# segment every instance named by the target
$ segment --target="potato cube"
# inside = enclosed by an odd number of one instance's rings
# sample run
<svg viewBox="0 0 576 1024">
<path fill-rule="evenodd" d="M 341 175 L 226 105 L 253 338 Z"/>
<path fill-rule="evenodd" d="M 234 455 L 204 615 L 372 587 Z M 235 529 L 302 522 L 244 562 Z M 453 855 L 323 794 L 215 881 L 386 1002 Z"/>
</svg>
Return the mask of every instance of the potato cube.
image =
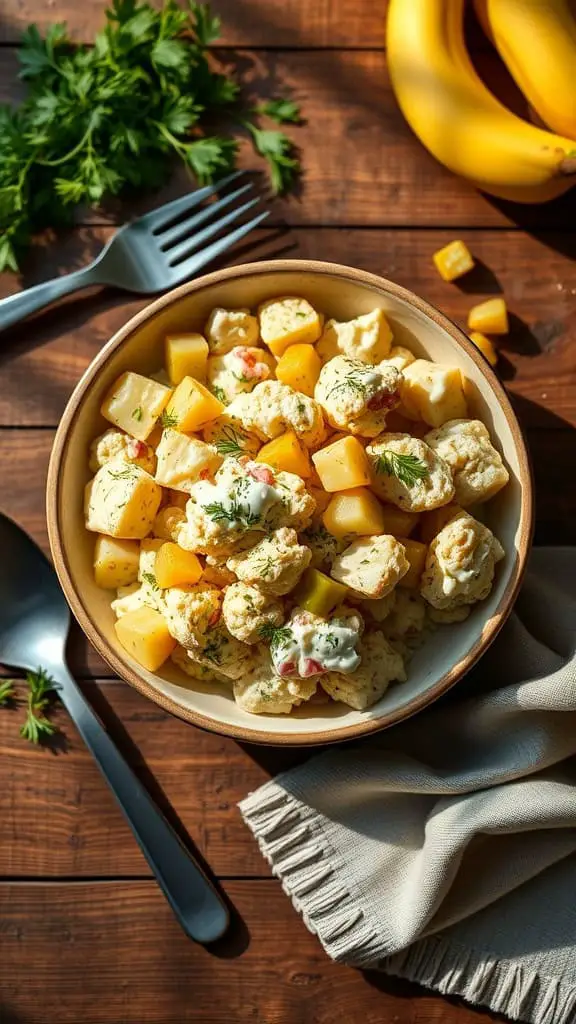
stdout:
<svg viewBox="0 0 576 1024">
<path fill-rule="evenodd" d="M 331 500 L 331 494 L 327 492 L 320 486 L 312 486 L 308 481 L 307 490 L 314 499 L 316 503 L 316 515 L 322 514 L 328 506 Z"/>
<path fill-rule="evenodd" d="M 168 375 L 172 384 L 178 385 L 187 375 L 203 383 L 206 381 L 207 362 L 209 349 L 208 344 L 204 337 L 199 334 L 192 333 L 165 337 L 165 359 Z"/>
<path fill-rule="evenodd" d="M 489 334 L 507 334 L 509 329 L 507 309 L 505 301 L 502 297 L 495 297 L 477 305 L 471 308 L 468 315 L 468 326 L 471 330 Z"/>
<path fill-rule="evenodd" d="M 155 556 L 155 575 L 158 586 L 162 589 L 181 586 L 187 584 L 195 584 L 202 576 L 203 568 L 197 556 L 193 553 L 182 549 L 175 543 L 167 542 L 160 547 Z"/>
<path fill-rule="evenodd" d="M 119 641 L 124 648 L 138 663 L 151 672 L 157 671 L 170 655 L 176 646 L 176 642 L 170 634 L 163 616 L 157 611 L 149 607 L 142 607 L 124 614 L 115 624 L 115 629 Z"/>
<path fill-rule="evenodd" d="M 456 503 L 450 503 L 421 515 L 420 530 L 420 536 L 422 541 L 426 544 L 430 544 L 431 542 L 443 528 L 449 522 L 454 518 L 466 515 L 463 509 Z"/>
<path fill-rule="evenodd" d="M 481 333 L 472 330 L 468 336 L 473 343 L 485 357 L 492 367 L 496 366 L 498 359 L 498 353 L 491 340 Z"/>
<path fill-rule="evenodd" d="M 258 309 L 261 337 L 275 356 L 280 357 L 289 346 L 298 343 L 312 344 L 319 339 L 322 329 L 322 320 L 307 300 L 299 297 L 282 297 L 264 302 Z"/>
<path fill-rule="evenodd" d="M 423 572 L 428 548 L 427 545 L 416 540 L 409 538 L 400 537 L 399 540 L 404 547 L 406 557 L 410 565 L 407 573 L 403 576 L 399 582 L 400 586 L 412 589 L 419 587 L 420 582 L 420 578 Z"/>
<path fill-rule="evenodd" d="M 190 377 L 186 375 L 175 390 L 167 406 L 163 425 L 172 427 L 182 432 L 193 432 L 199 429 L 205 424 L 221 415 L 225 407 L 204 385 Z"/>
<path fill-rule="evenodd" d="M 200 479 L 213 475 L 222 463 L 223 459 L 211 445 L 173 429 L 166 428 L 156 452 L 157 458 L 156 480 L 160 485 L 189 493 L 192 485 Z"/>
<path fill-rule="evenodd" d="M 126 372 L 117 379 L 102 403 L 101 412 L 106 419 L 136 439 L 144 441 L 151 434 L 171 395 L 171 389 L 151 379 L 132 372 Z"/>
<path fill-rule="evenodd" d="M 414 420 L 421 420 L 432 426 L 441 426 L 446 420 L 467 418 L 468 414 L 461 373 L 457 367 L 448 367 L 422 359 L 418 359 L 404 369 L 401 390 L 403 411 Z"/>
<path fill-rule="evenodd" d="M 344 601 L 348 593 L 347 588 L 314 568 L 308 568 L 303 575 L 292 595 L 298 607 L 324 618 L 328 617 L 335 607 Z"/>
<path fill-rule="evenodd" d="M 420 520 L 420 513 L 405 511 L 394 506 L 386 504 L 383 507 L 385 527 L 385 532 L 396 537 L 407 537 L 413 532 Z"/>
<path fill-rule="evenodd" d="M 256 456 L 255 461 L 267 464 L 277 471 L 283 471 L 293 473 L 306 480 L 312 474 L 312 467 L 307 449 L 302 444 L 294 431 L 290 430 L 264 445 Z"/>
<path fill-rule="evenodd" d="M 347 435 L 313 454 L 312 459 L 321 481 L 323 489 L 330 492 L 337 492 L 370 484 L 371 480 L 369 464 L 365 449 L 357 438 Z"/>
<path fill-rule="evenodd" d="M 139 560 L 139 545 L 136 541 L 120 539 L 102 535 L 96 538 L 94 561 L 94 576 L 96 585 L 104 589 L 117 589 L 131 584 L 137 581 Z"/>
<path fill-rule="evenodd" d="M 470 252 L 465 243 L 459 240 L 455 240 L 433 254 L 433 261 L 441 277 L 446 281 L 452 281 L 462 276 L 474 267 L 474 261 Z"/>
<path fill-rule="evenodd" d="M 310 397 L 314 398 L 314 389 L 320 374 L 321 366 L 321 360 L 315 348 L 309 344 L 294 344 L 289 347 L 280 358 L 276 367 L 276 378 L 293 389 Z"/>
<path fill-rule="evenodd" d="M 358 487 L 339 493 L 334 494 L 322 517 L 324 525 L 330 534 L 338 538 L 342 538 L 349 534 L 364 536 L 374 535 L 386 532 L 384 511 L 382 506 L 376 497 L 368 488 Z"/>
<path fill-rule="evenodd" d="M 145 537 L 150 531 L 162 499 L 162 489 L 154 479 L 136 464 L 130 464 L 119 460 L 106 463 L 97 473 L 92 482 L 85 527 L 91 531 L 123 539 L 140 539 Z"/>
</svg>

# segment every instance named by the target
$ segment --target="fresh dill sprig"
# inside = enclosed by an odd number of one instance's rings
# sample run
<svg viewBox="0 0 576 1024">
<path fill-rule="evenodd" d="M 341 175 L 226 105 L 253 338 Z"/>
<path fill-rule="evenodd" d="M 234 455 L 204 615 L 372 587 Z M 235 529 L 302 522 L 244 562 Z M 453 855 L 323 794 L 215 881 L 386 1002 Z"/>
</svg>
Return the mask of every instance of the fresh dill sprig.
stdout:
<svg viewBox="0 0 576 1024">
<path fill-rule="evenodd" d="M 206 513 L 215 523 L 230 523 L 238 522 L 248 527 L 255 525 L 260 521 L 260 514 L 251 511 L 249 506 L 241 504 L 234 498 L 228 506 L 221 502 L 216 502 L 203 506 Z"/>
<path fill-rule="evenodd" d="M 165 409 L 162 413 L 160 419 L 161 425 L 165 428 L 173 428 L 177 427 L 179 421 L 178 417 L 174 412 L 170 412 Z"/>
<path fill-rule="evenodd" d="M 26 720 L 20 730 L 20 736 L 37 745 L 45 737 L 52 735 L 56 732 L 56 726 L 45 716 L 44 711 L 50 704 L 52 695 L 55 689 L 55 682 L 44 669 L 39 668 L 34 672 L 28 672 L 27 677 L 28 691 Z"/>
<path fill-rule="evenodd" d="M 231 426 L 226 425 L 222 429 L 220 437 L 216 440 L 215 445 L 217 452 L 223 456 L 230 456 L 235 458 L 239 458 L 245 454 L 245 450 L 240 443 L 241 434 Z"/>
<path fill-rule="evenodd" d="M 150 586 L 152 590 L 157 591 L 160 589 L 155 576 L 153 572 L 143 572 L 142 575 L 142 579 Z"/>
<path fill-rule="evenodd" d="M 378 454 L 375 464 L 375 472 L 395 477 L 407 487 L 413 486 L 418 481 L 428 476 L 429 470 L 425 462 L 410 454 L 400 454 L 387 449 Z"/>
<path fill-rule="evenodd" d="M 263 641 L 268 642 L 272 653 L 276 652 L 290 643 L 293 638 L 293 634 L 291 629 L 287 627 L 277 627 L 270 623 L 267 623 L 260 628 L 259 635 Z"/>
</svg>

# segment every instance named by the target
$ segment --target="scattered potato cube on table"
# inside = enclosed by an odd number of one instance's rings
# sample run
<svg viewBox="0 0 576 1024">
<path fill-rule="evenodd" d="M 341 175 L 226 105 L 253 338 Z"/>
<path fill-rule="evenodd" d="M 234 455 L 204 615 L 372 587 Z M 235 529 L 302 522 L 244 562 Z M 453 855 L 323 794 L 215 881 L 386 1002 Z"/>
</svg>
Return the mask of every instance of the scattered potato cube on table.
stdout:
<svg viewBox="0 0 576 1024">
<path fill-rule="evenodd" d="M 488 334 L 504 335 L 508 333 L 509 327 L 507 309 L 505 301 L 502 297 L 496 297 L 471 307 L 468 316 L 468 326 L 470 330 Z"/>
<path fill-rule="evenodd" d="M 294 431 L 290 430 L 264 445 L 255 457 L 256 462 L 265 463 L 278 472 L 283 471 L 295 474 L 305 479 L 311 476 L 312 467 L 307 449 L 303 446 Z"/>
<path fill-rule="evenodd" d="M 475 331 L 470 331 L 469 338 L 473 343 L 485 357 L 492 367 L 496 366 L 498 359 L 498 353 L 492 341 L 482 333 Z"/>
<path fill-rule="evenodd" d="M 320 374 L 321 366 L 321 360 L 315 348 L 310 344 L 300 344 L 292 344 L 281 356 L 276 367 L 276 378 L 293 389 L 310 397 L 314 398 L 314 389 Z"/>
<path fill-rule="evenodd" d="M 101 413 L 107 420 L 138 440 L 145 441 L 152 432 L 172 393 L 171 389 L 149 378 L 133 372 L 125 372 L 118 378 L 108 392 L 101 406 Z"/>
<path fill-rule="evenodd" d="M 390 535 L 384 534 L 378 536 L 362 537 L 350 544 L 341 554 L 337 555 L 332 564 L 331 573 L 332 577 L 358 594 L 370 598 L 382 598 L 388 594 L 408 571 L 410 566 L 402 543 Z"/>
<path fill-rule="evenodd" d="M 433 254 L 433 261 L 441 277 L 446 281 L 452 281 L 462 276 L 471 270 L 474 266 L 474 260 L 467 246 L 460 240 L 455 240 Z"/>
<path fill-rule="evenodd" d="M 170 655 L 176 646 L 176 642 L 170 634 L 166 623 L 162 615 L 157 611 L 149 607 L 142 607 L 124 614 L 115 624 L 115 630 L 119 641 L 128 653 L 142 666 L 152 672 L 157 671 Z"/>
<path fill-rule="evenodd" d="M 446 420 L 467 418 L 468 414 L 461 373 L 458 367 L 449 367 L 423 359 L 418 359 L 404 369 L 401 387 L 401 397 L 403 409 L 407 415 L 415 420 L 421 420 L 432 426 L 441 426 Z"/>
<path fill-rule="evenodd" d="M 428 548 L 426 544 L 410 538 L 400 537 L 398 539 L 404 547 L 406 557 L 409 563 L 409 567 L 408 571 L 399 582 L 400 586 L 413 589 L 419 587 L 421 575 L 424 569 L 426 558 Z"/>
<path fill-rule="evenodd" d="M 217 307 L 211 312 L 205 330 L 211 355 L 224 355 L 237 346 L 253 346 L 258 344 L 259 336 L 259 327 L 257 318 L 251 314 L 248 308 L 229 310 Z"/>
<path fill-rule="evenodd" d="M 330 534 L 338 538 L 353 534 L 364 536 L 374 535 L 385 532 L 385 519 L 384 510 L 378 499 L 368 488 L 358 487 L 339 493 L 334 494 L 322 517 L 324 525 Z"/>
<path fill-rule="evenodd" d="M 96 473 L 91 486 L 86 517 L 86 528 L 91 531 L 123 539 L 143 539 L 150 531 L 162 500 L 162 488 L 151 476 L 138 466 L 118 460 L 107 463 Z"/>
<path fill-rule="evenodd" d="M 158 586 L 162 589 L 196 583 L 202 576 L 203 568 L 197 556 L 193 553 L 180 548 L 175 542 L 165 542 L 158 550 L 155 555 L 154 572 Z"/>
<path fill-rule="evenodd" d="M 370 468 L 365 449 L 357 438 L 349 435 L 341 438 L 324 448 L 320 449 L 312 455 L 312 459 L 324 490 L 331 492 L 336 492 L 353 488 L 369 485 L 371 481 Z"/>
<path fill-rule="evenodd" d="M 182 432 L 194 432 L 221 415 L 225 407 L 203 384 L 186 375 L 175 389 L 165 411 L 164 424 Z"/>
<path fill-rule="evenodd" d="M 174 429 L 166 428 L 163 433 L 161 441 L 156 450 L 157 460 L 156 479 L 158 483 L 165 487 L 187 492 L 195 482 L 207 476 L 213 475 L 220 466 L 223 460 L 214 447 L 205 442 Z"/>
<path fill-rule="evenodd" d="M 165 364 L 171 383 L 177 386 L 187 375 L 203 383 L 206 381 L 207 362 L 209 350 L 208 343 L 202 335 L 195 333 L 165 337 Z"/>
<path fill-rule="evenodd" d="M 297 606 L 307 611 L 326 619 L 338 604 L 344 601 L 348 593 L 347 588 L 324 574 L 315 568 L 308 568 L 303 575 L 293 594 Z"/>
<path fill-rule="evenodd" d="M 261 338 L 273 354 L 280 357 L 289 346 L 298 343 L 314 344 L 321 336 L 322 322 L 320 315 L 316 312 L 307 300 L 303 298 L 287 296 L 266 301 L 259 306 L 258 313 Z"/>
<path fill-rule="evenodd" d="M 96 538 L 94 561 L 94 576 L 96 584 L 101 588 L 115 590 L 121 587 L 127 586 L 137 581 L 140 551 L 137 541 L 127 540 L 101 535 Z"/>
</svg>

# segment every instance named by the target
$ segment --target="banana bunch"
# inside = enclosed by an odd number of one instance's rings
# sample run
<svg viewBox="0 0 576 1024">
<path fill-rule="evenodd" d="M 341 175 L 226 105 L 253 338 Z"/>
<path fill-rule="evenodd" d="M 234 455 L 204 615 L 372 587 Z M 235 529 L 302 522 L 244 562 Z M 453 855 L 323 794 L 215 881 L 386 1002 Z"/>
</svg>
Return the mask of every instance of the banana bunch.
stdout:
<svg viewBox="0 0 576 1024">
<path fill-rule="evenodd" d="M 478 15 L 510 71 L 538 115 L 553 131 L 546 130 L 517 117 L 496 99 L 474 71 L 463 40 L 464 0 L 389 0 L 387 30 L 387 49 L 389 73 L 398 102 L 413 131 L 440 162 L 484 191 L 501 198 L 524 203 L 537 203 L 555 198 L 576 183 L 576 25 L 567 0 L 475 0 Z"/>
</svg>

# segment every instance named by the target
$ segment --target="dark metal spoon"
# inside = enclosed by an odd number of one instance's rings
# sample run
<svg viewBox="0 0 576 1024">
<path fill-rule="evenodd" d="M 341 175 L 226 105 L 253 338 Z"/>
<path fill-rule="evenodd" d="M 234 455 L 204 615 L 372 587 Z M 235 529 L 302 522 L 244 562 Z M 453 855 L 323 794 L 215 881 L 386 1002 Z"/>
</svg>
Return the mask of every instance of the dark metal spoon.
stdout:
<svg viewBox="0 0 576 1024">
<path fill-rule="evenodd" d="M 200 943 L 210 943 L 224 934 L 229 922 L 228 911 L 213 885 L 186 849 L 111 740 L 70 674 L 65 661 L 65 647 L 70 621 L 70 613 L 53 568 L 36 545 L 12 520 L 0 513 L 0 662 L 29 671 L 42 667 L 55 680 L 59 696 L 115 796 L 159 884 L 186 934 Z"/>
</svg>

